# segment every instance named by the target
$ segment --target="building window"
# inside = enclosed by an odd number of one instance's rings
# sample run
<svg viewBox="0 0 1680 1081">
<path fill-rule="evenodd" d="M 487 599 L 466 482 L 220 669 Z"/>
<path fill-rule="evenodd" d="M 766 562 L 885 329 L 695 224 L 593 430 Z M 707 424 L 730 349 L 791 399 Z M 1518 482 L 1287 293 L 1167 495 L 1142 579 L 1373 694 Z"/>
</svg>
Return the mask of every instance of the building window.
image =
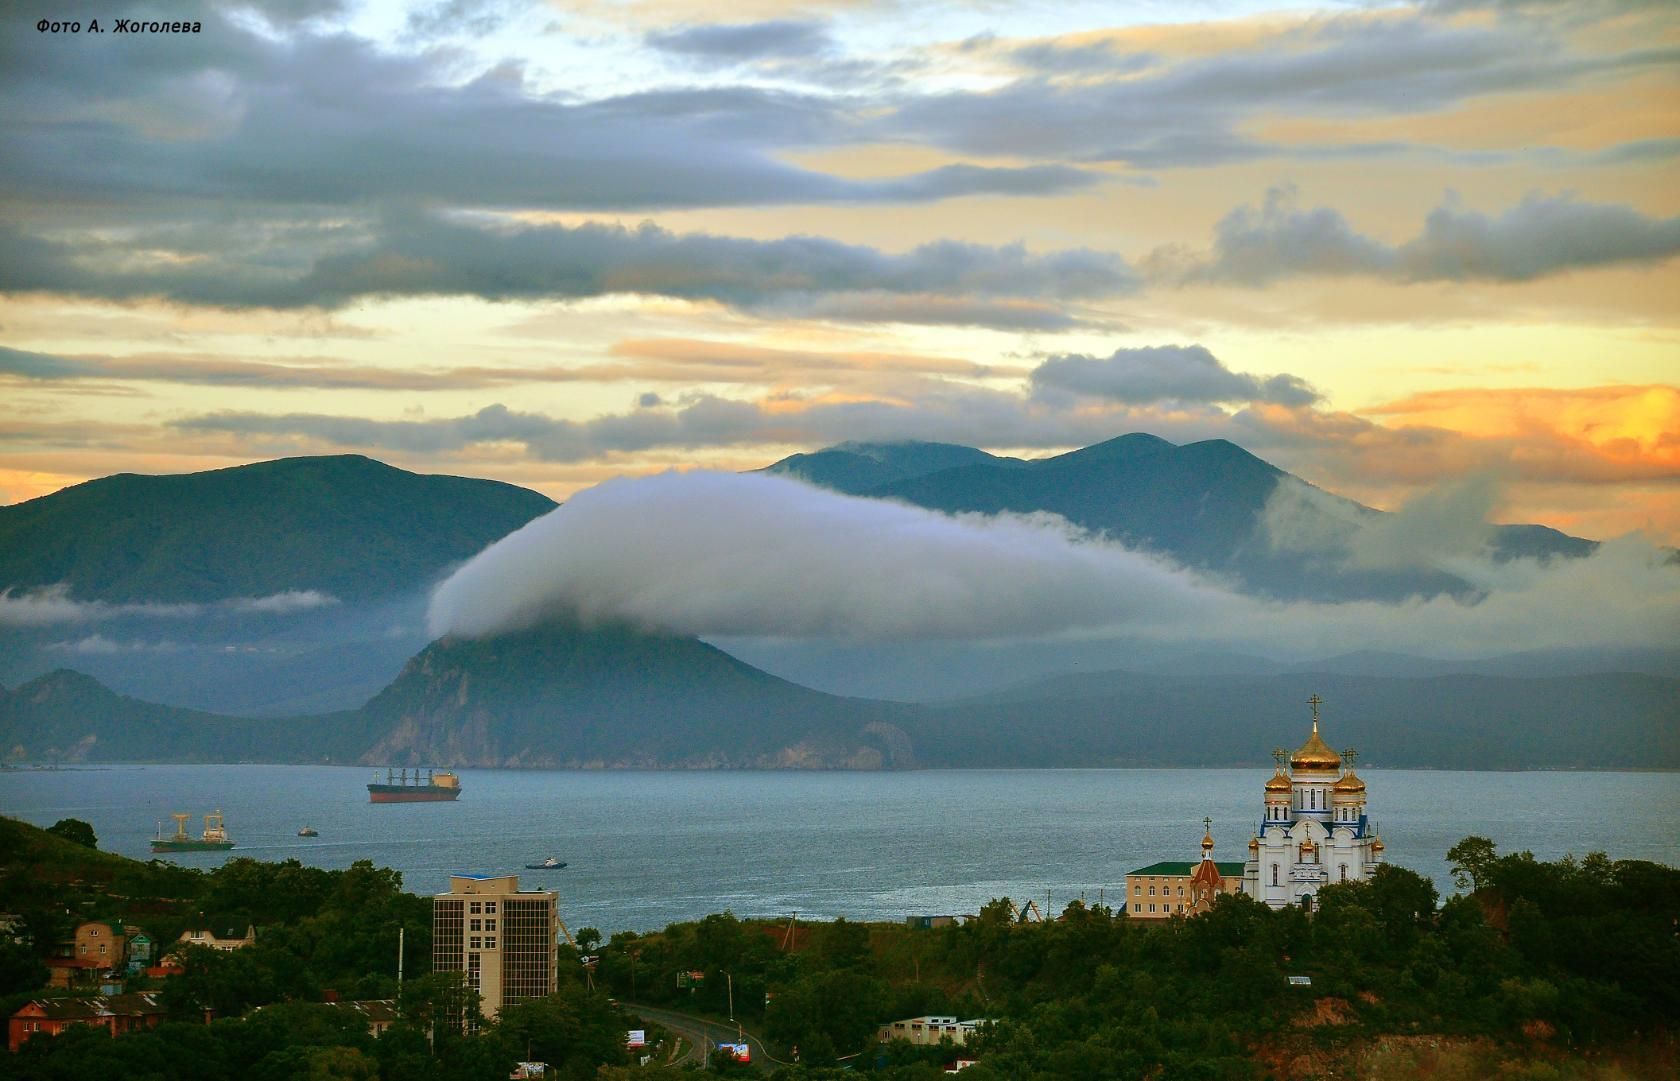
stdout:
<svg viewBox="0 0 1680 1081">
<path fill-rule="evenodd" d="M 481 910 L 481 902 L 477 901 L 471 901 L 469 907 L 469 912 L 472 914 L 480 914 Z"/>
<path fill-rule="evenodd" d="M 1275 863 L 1271 865 L 1272 878 L 1271 885 L 1274 886 L 1279 886 L 1279 865 Z"/>
<path fill-rule="evenodd" d="M 1149 906 L 1149 911 L 1152 913 L 1156 912 L 1156 906 L 1153 902 Z"/>
<path fill-rule="evenodd" d="M 1156 887 L 1152 884 L 1147 891 L 1150 896 L 1156 896 Z"/>
<path fill-rule="evenodd" d="M 469 930 L 473 931 L 477 931 L 481 930 L 481 924 L 483 922 L 479 919 L 472 919 L 470 922 Z"/>
<path fill-rule="evenodd" d="M 488 919 L 484 921 L 484 930 L 488 932 L 492 932 L 496 931 L 496 920 L 492 919 Z"/>
<path fill-rule="evenodd" d="M 1340 875 L 1340 879 L 1343 883 L 1347 881 L 1347 863 L 1343 863 L 1339 865 Z"/>
<path fill-rule="evenodd" d="M 469 942 L 469 948 L 475 950 L 482 949 L 482 936 L 471 936 Z"/>
<path fill-rule="evenodd" d="M 1142 912 L 1142 907 L 1141 903 L 1134 902 L 1132 907 L 1134 912 Z"/>
<path fill-rule="evenodd" d="M 1185 892 L 1183 886 L 1177 887 L 1177 896 L 1183 897 Z"/>
<path fill-rule="evenodd" d="M 484 903 L 484 910 L 486 914 L 494 915 L 497 910 L 497 902 L 493 901 L 488 901 Z"/>
<path fill-rule="evenodd" d="M 493 950 L 496 949 L 496 940 L 495 936 L 488 936 L 485 940 L 485 949 Z"/>
</svg>

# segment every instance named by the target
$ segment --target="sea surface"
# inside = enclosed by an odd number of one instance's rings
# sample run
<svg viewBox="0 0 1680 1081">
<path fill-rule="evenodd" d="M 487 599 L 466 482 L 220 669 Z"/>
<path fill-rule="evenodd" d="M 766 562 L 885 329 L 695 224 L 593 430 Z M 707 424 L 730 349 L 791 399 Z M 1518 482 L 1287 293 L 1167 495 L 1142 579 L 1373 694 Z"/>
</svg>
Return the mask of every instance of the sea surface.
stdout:
<svg viewBox="0 0 1680 1081">
<path fill-rule="evenodd" d="M 406 888 L 424 894 L 447 891 L 450 873 L 521 873 L 522 885 L 558 888 L 569 927 L 645 931 L 727 909 L 740 916 L 901 920 L 909 914 L 971 914 L 992 897 L 1032 898 L 1056 912 L 1073 897 L 1095 902 L 1121 897 L 1126 872 L 1155 861 L 1197 859 L 1204 815 L 1212 818 L 1216 860 L 1243 860 L 1271 770 L 1018 770 L 893 772 L 682 772 L 460 771 L 464 795 L 455 803 L 372 805 L 365 790 L 373 771 L 354 767 L 148 765 L 0 771 L 0 812 L 43 826 L 69 816 L 91 822 L 103 849 L 150 859 L 148 841 L 171 812 L 224 812 L 236 850 L 168 856 L 183 865 L 209 867 L 239 855 L 340 869 L 362 859 L 402 871 Z M 1369 814 L 1380 826 L 1388 860 L 1430 875 L 1444 895 L 1453 890 L 1444 853 L 1466 834 L 1490 836 L 1502 851 L 1530 850 L 1545 859 L 1594 851 L 1680 866 L 1680 773 L 1464 772 L 1369 770 Z M 522 870 L 552 854 L 570 866 L 553 872 Z M 321 832 L 314 840 L 295 836 L 306 823 Z"/>
</svg>

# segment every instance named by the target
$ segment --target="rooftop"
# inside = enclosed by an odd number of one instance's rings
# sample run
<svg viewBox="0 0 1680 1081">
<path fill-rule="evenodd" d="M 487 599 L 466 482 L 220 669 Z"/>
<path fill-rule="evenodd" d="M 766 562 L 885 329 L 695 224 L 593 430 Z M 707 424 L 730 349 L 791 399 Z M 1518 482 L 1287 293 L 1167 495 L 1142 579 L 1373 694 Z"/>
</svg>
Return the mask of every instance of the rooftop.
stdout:
<svg viewBox="0 0 1680 1081">
<path fill-rule="evenodd" d="M 1127 877 L 1142 876 L 1164 877 L 1169 876 L 1190 876 L 1201 861 L 1164 861 L 1129 872 Z M 1214 861 L 1221 877 L 1241 877 L 1244 871 L 1245 863 L 1240 861 Z"/>
</svg>

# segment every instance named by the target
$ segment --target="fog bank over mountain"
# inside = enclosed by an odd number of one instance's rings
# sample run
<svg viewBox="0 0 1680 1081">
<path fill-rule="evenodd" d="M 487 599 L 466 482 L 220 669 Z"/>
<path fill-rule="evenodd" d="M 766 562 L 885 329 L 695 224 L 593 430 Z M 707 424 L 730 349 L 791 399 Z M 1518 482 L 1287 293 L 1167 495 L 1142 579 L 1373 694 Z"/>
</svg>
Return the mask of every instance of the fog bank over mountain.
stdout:
<svg viewBox="0 0 1680 1081">
<path fill-rule="evenodd" d="M 519 629 L 555 615 L 634 622 L 689 634 L 825 642 L 1086 639 L 1121 635 L 1213 649 L 1242 648 L 1324 655 L 1352 646 L 1447 656 L 1577 646 L 1643 646 L 1680 636 L 1680 572 L 1657 547 L 1637 537 L 1618 538 L 1583 558 L 1499 559 L 1469 542 L 1486 533 L 1491 488 L 1447 493 L 1404 514 L 1350 524 L 1348 533 L 1316 551 L 1358 563 L 1399 562 L 1402 540 L 1413 531 L 1452 541 L 1418 557 L 1471 585 L 1473 592 L 1401 600 L 1285 601 L 1247 595 L 1217 576 L 1181 569 L 1157 555 L 1085 531 L 1054 514 L 948 515 L 889 501 L 857 498 L 773 476 L 695 472 L 607 482 L 497 542 L 448 578 L 434 594 L 429 617 L 433 633 L 482 636 Z"/>
</svg>

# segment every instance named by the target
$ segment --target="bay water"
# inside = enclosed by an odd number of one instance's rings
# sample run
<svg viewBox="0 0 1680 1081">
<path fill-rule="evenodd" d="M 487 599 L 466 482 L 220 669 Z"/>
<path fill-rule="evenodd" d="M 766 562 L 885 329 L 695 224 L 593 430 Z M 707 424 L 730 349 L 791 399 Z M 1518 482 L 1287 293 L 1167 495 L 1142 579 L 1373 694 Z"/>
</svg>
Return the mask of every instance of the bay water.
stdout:
<svg viewBox="0 0 1680 1081">
<path fill-rule="evenodd" d="M 1119 902 L 1126 872 L 1160 860 L 1196 860 L 1205 816 L 1212 819 L 1216 860 L 1242 860 L 1260 814 L 1267 770 L 1013 770 L 881 772 L 669 772 L 462 770 L 463 796 L 455 803 L 373 805 L 364 787 L 374 774 L 363 767 L 135 765 L 0 771 L 0 812 L 44 827 L 64 817 L 91 822 L 103 849 L 146 860 L 157 826 L 169 833 L 171 812 L 191 812 L 196 833 L 206 812 L 222 810 L 236 850 L 167 856 L 186 866 L 209 867 L 239 855 L 340 869 L 361 858 L 402 871 L 406 888 L 422 895 L 447 891 L 450 873 L 520 873 L 523 887 L 557 888 L 568 926 L 642 931 L 728 909 L 739 916 L 900 921 L 912 914 L 971 914 L 992 897 L 1032 898 L 1055 913 L 1072 898 Z M 1545 859 L 1600 850 L 1611 856 L 1680 864 L 1680 774 L 1583 772 L 1469 772 L 1368 770 L 1369 814 L 1380 826 L 1388 860 L 1430 876 L 1445 895 L 1452 890 L 1445 852 L 1467 834 L 1487 835 L 1503 852 L 1528 850 Z M 552 855 L 569 865 L 558 872 L 523 869 Z M 320 831 L 317 839 L 296 836 L 305 824 Z"/>
</svg>

